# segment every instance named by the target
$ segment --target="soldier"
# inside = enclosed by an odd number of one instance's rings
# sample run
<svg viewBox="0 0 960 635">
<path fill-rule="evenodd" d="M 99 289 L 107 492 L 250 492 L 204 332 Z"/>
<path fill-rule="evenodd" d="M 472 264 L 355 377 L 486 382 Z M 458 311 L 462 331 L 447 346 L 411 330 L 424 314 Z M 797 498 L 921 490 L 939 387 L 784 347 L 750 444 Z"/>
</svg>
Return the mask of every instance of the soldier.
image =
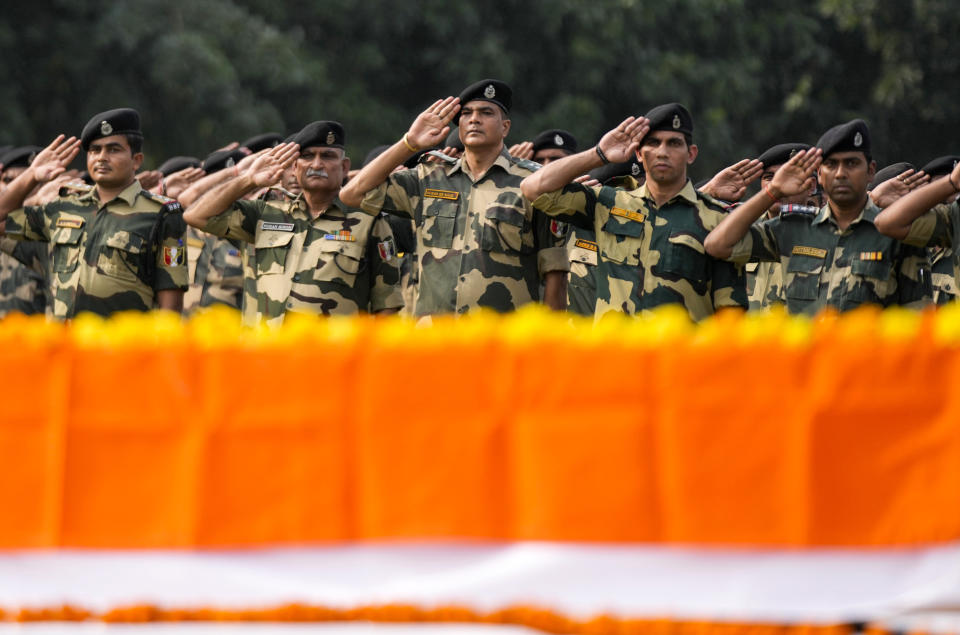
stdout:
<svg viewBox="0 0 960 635">
<path fill-rule="evenodd" d="M 606 134 L 594 148 L 552 163 L 523 181 L 523 194 L 547 214 L 596 231 L 599 254 L 596 318 L 615 311 L 633 315 L 665 304 L 682 304 L 693 320 L 701 320 L 722 307 L 746 307 L 747 302 L 742 271 L 733 265 L 710 258 L 702 247 L 707 234 L 724 216 L 724 208 L 712 198 L 695 190 L 687 175 L 687 166 L 694 162 L 699 150 L 692 142 L 693 120 L 685 106 L 673 103 L 655 107 L 643 118 L 630 117 Z M 633 192 L 608 186 L 592 187 L 570 182 L 575 176 L 603 164 L 629 160 L 638 148 L 646 175 L 645 184 Z"/>
<path fill-rule="evenodd" d="M 858 119 L 831 128 L 818 141 L 816 149 L 800 152 L 783 165 L 758 194 L 732 212 L 708 237 L 706 248 L 711 255 L 740 263 L 752 260 L 780 261 L 783 267 L 786 304 L 789 312 L 813 314 L 828 306 L 845 312 L 864 304 L 920 306 L 930 300 L 929 265 L 922 250 L 902 244 L 879 233 L 874 223 L 879 210 L 868 197 L 867 186 L 875 174 L 869 131 L 865 123 Z M 819 180 L 828 202 L 816 213 L 786 213 L 757 225 L 752 225 L 773 202 L 811 191 L 818 167 Z"/>
<path fill-rule="evenodd" d="M 13 311 L 29 315 L 43 313 L 47 304 L 46 300 L 43 264 L 39 261 L 41 256 L 45 259 L 46 244 L 33 241 L 17 241 L 3 236 L 0 240 L 0 318 Z M 0 156 L 0 192 L 18 176 L 26 170 L 33 158 L 42 148 L 34 145 L 10 149 Z"/>
<path fill-rule="evenodd" d="M 936 304 L 945 304 L 957 296 L 957 282 L 960 278 L 960 252 L 958 248 L 960 209 L 957 201 L 960 194 L 960 156 L 950 155 L 932 160 L 922 168 L 932 178 L 931 182 L 900 198 L 879 214 L 875 220 L 878 230 L 885 235 L 901 240 L 910 245 L 934 249 L 933 282 Z"/>
<path fill-rule="evenodd" d="M 316 121 L 304 127 L 290 144 L 282 144 L 257 157 L 245 171 L 211 190 L 184 213 L 188 223 L 210 234 L 254 244 L 253 266 L 256 283 L 256 319 L 274 325 L 281 323 L 286 313 L 299 311 L 332 315 L 345 315 L 359 312 L 395 313 L 402 304 L 398 288 L 399 274 L 395 261 L 396 247 L 388 225 L 383 218 L 371 216 L 343 204 L 338 195 L 350 162 L 344 152 L 345 135 L 342 125 L 332 121 Z M 302 193 L 284 209 L 264 200 L 240 200 L 244 195 L 277 182 L 287 167 L 295 161 Z M 244 304 L 254 301 L 245 295 Z"/>
<path fill-rule="evenodd" d="M 503 144 L 510 129 L 511 88 L 505 83 L 490 78 L 468 86 L 458 98 L 450 97 L 437 101 L 417 117 L 402 139 L 381 154 L 348 183 L 342 194 L 344 200 L 374 215 L 382 211 L 412 218 L 416 225 L 419 280 L 416 291 L 414 314 L 419 317 L 445 313 L 463 313 L 483 306 L 503 313 L 539 299 L 539 271 L 567 273 L 566 251 L 539 243 L 539 224 L 545 222 L 521 196 L 519 184 L 537 165 L 510 157 Z M 448 123 L 459 113 L 459 134 L 465 148 L 463 156 L 451 164 L 444 162 L 420 163 L 415 170 L 393 172 L 394 168 L 421 149 L 432 147 L 445 138 L 449 131 Z"/>
<path fill-rule="evenodd" d="M 0 196 L 0 220 L 6 218 L 5 233 L 14 239 L 50 242 L 50 290 L 53 300 L 53 317 L 68 320 L 84 310 L 106 316 L 118 311 L 160 308 L 180 312 L 186 282 L 185 229 L 179 202 L 143 190 L 135 175 L 143 160 L 140 116 L 134 109 L 123 108 L 96 114 L 83 129 L 80 140 L 60 136 L 38 154 L 33 163 Z M 41 206 L 17 209 L 29 191 L 61 174 L 81 147 L 86 151 L 86 166 L 95 186 L 87 192 L 61 197 Z"/>
</svg>

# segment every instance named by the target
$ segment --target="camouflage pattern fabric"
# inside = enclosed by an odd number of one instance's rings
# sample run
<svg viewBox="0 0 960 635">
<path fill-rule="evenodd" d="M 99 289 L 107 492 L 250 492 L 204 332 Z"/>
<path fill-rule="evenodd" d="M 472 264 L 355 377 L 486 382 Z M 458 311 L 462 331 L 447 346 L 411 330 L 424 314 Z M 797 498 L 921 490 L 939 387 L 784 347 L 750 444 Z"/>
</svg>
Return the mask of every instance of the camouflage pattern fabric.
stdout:
<svg viewBox="0 0 960 635">
<path fill-rule="evenodd" d="M 237 309 L 241 308 L 244 274 L 242 253 L 246 246 L 239 241 L 222 239 L 207 233 L 204 238 L 195 273 L 195 284 L 201 289 L 196 308 L 204 308 L 216 305 L 226 305 Z"/>
<path fill-rule="evenodd" d="M 954 279 L 954 289 L 960 277 L 960 234 L 957 229 L 960 224 L 960 202 L 954 201 L 937 205 L 913 221 L 904 242 L 908 244 L 920 247 L 949 249 Z"/>
<path fill-rule="evenodd" d="M 949 248 L 935 248 L 927 250 L 931 263 L 931 276 L 933 292 L 933 303 L 939 306 L 946 304 L 956 299 L 957 295 L 957 285 L 954 275 L 953 250 Z"/>
<path fill-rule="evenodd" d="M 775 305 L 786 305 L 783 283 L 783 269 L 780 262 L 750 262 L 745 265 L 746 279 L 746 286 L 749 303 L 749 309 L 753 311 L 765 309 Z"/>
<path fill-rule="evenodd" d="M 329 315 L 344 315 L 398 308 L 402 305 L 395 244 L 389 225 L 383 217 L 373 217 L 336 201 L 314 220 L 301 196 L 286 205 L 260 200 L 241 200 L 220 214 L 207 220 L 205 231 L 220 237 L 252 244 L 254 248 L 248 267 L 256 284 L 255 298 L 245 294 L 245 304 L 256 302 L 255 319 L 273 325 L 280 324 L 287 312 L 305 312 Z M 244 316 L 250 310 L 245 305 Z"/>
<path fill-rule="evenodd" d="M 918 307 L 928 303 L 931 298 L 930 266 L 923 249 L 906 245 L 879 233 L 872 221 L 880 211 L 869 199 L 861 214 L 844 230 L 839 229 L 827 204 L 816 214 L 788 213 L 751 227 L 749 233 L 734 246 L 730 261 L 744 263 L 751 260 L 780 262 L 784 271 L 784 285 L 787 308 L 790 313 L 813 314 L 828 306 L 845 312 L 864 304 L 874 304 L 882 306 L 900 305 Z"/>
<path fill-rule="evenodd" d="M 677 195 L 658 208 L 645 185 L 633 191 L 610 187 L 588 187 L 578 183 L 571 183 L 556 191 L 542 194 L 533 205 L 547 214 L 595 232 L 598 248 L 598 263 L 596 317 L 612 312 L 635 314 L 666 304 L 679 304 L 685 307 L 693 320 L 703 319 L 723 307 L 747 307 L 744 275 L 741 267 L 715 259 L 706 254 L 703 243 L 707 235 L 725 215 L 724 208 L 719 202 L 695 190 L 689 181 Z"/>
<path fill-rule="evenodd" d="M 417 264 L 416 247 L 416 229 L 411 219 L 393 215 L 384 215 L 390 226 L 397 244 L 400 274 L 400 287 L 404 305 L 400 312 L 404 315 L 412 316 L 416 293 L 416 289 L 419 279 L 419 272 Z"/>
<path fill-rule="evenodd" d="M 415 293 L 414 316 L 448 313 L 463 313 L 483 306 L 504 313 L 539 299 L 539 271 L 568 271 L 565 250 L 540 244 L 541 227 L 546 221 L 522 196 L 519 183 L 539 165 L 532 162 L 513 158 L 504 150 L 486 173 L 474 182 L 461 159 L 453 163 L 421 163 L 415 169 L 395 172 L 383 183 L 366 194 L 360 206 L 369 214 L 384 212 L 412 218 L 416 227 L 416 250 L 419 279 Z"/>
<path fill-rule="evenodd" d="M 46 253 L 46 244 L 38 243 L 34 241 L 17 241 L 4 237 L 0 239 L 0 318 L 12 312 L 16 312 L 28 315 L 45 313 L 46 304 L 46 282 L 41 270 L 33 269 L 27 262 L 36 261 L 38 255 Z M 38 244 L 42 250 L 37 249 Z"/>
<path fill-rule="evenodd" d="M 53 304 L 52 315 L 55 319 L 69 319 L 81 312 L 88 311 L 104 316 L 123 310 L 147 311 L 155 307 L 155 292 L 162 290 L 185 290 L 187 286 L 185 233 L 186 229 L 179 202 L 142 190 L 139 182 L 135 181 L 112 200 L 101 205 L 95 189 L 59 198 L 41 206 L 24 208 L 11 212 L 6 221 L 6 234 L 15 240 L 35 240 L 49 243 L 50 289 Z"/>
<path fill-rule="evenodd" d="M 567 275 L 567 311 L 579 315 L 592 317 L 595 312 L 597 280 L 598 248 L 594 232 L 552 218 L 549 224 L 551 234 L 556 237 L 567 252 L 570 269 Z"/>
<path fill-rule="evenodd" d="M 196 276 L 197 265 L 203 249 L 206 234 L 189 225 L 186 236 L 188 277 L 189 285 L 183 299 L 183 315 L 191 315 L 198 305 L 202 291 L 202 284 L 198 283 Z"/>
</svg>

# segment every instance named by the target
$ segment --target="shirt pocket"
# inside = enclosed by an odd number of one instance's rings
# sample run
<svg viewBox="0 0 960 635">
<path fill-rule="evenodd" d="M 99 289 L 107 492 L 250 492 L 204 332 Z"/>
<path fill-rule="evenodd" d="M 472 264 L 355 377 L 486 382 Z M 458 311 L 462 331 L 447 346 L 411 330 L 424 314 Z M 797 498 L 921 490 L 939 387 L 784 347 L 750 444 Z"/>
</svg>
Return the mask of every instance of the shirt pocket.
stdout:
<svg viewBox="0 0 960 635">
<path fill-rule="evenodd" d="M 502 205 L 496 205 L 485 210 L 482 232 L 481 248 L 486 251 L 501 253 L 531 253 L 534 249 L 533 235 L 522 208 Z"/>
<path fill-rule="evenodd" d="M 583 247 L 573 246 L 568 251 L 570 263 L 580 263 L 591 266 L 596 266 L 598 257 L 597 255 L 597 251 Z"/>
<path fill-rule="evenodd" d="M 459 202 L 441 199 L 430 199 L 423 209 L 423 224 L 422 233 L 424 246 L 429 247 L 448 249 L 452 247 L 456 220 L 459 210 Z"/>
<path fill-rule="evenodd" d="M 290 247 L 290 243 L 293 237 L 293 232 L 261 230 L 255 237 L 255 263 L 257 275 L 283 274 Z"/>
<path fill-rule="evenodd" d="M 83 228 L 70 228 L 62 227 L 57 229 L 51 234 L 52 256 L 52 271 L 56 273 L 69 273 L 75 270 L 79 262 L 81 237 L 83 232 Z"/>
<path fill-rule="evenodd" d="M 140 235 L 125 231 L 115 231 L 108 236 L 101 247 L 98 255 L 97 268 L 98 272 L 111 277 L 127 281 L 133 281 L 137 279 L 140 273 L 145 240 Z"/>
<path fill-rule="evenodd" d="M 819 296 L 820 277 L 824 267 L 824 259 L 801 255 L 793 255 L 788 261 L 785 282 L 785 293 L 788 300 L 809 301 L 816 300 Z"/>
<path fill-rule="evenodd" d="M 331 282 L 353 287 L 359 274 L 363 273 L 367 265 L 364 255 L 364 245 L 354 241 L 338 241 L 322 239 L 319 246 L 321 258 L 313 270 L 313 281 L 319 283 Z"/>
<path fill-rule="evenodd" d="M 706 254 L 703 244 L 697 237 L 686 233 L 674 233 L 669 236 L 665 252 L 661 254 L 660 267 L 661 271 L 686 280 L 697 283 L 703 283 L 708 280 L 709 276 L 710 257 Z"/>
<path fill-rule="evenodd" d="M 892 264 L 889 259 L 877 260 L 863 260 L 856 258 L 851 263 L 852 282 L 853 286 L 848 295 L 857 302 L 882 303 L 883 299 L 888 297 L 895 291 L 895 282 L 892 278 Z"/>
<path fill-rule="evenodd" d="M 608 260 L 620 264 L 626 264 L 639 267 L 639 254 L 644 233 L 644 226 L 642 222 L 627 220 L 622 221 L 617 218 L 609 217 L 605 223 L 601 232 L 597 236 L 598 247 L 604 260 Z"/>
</svg>

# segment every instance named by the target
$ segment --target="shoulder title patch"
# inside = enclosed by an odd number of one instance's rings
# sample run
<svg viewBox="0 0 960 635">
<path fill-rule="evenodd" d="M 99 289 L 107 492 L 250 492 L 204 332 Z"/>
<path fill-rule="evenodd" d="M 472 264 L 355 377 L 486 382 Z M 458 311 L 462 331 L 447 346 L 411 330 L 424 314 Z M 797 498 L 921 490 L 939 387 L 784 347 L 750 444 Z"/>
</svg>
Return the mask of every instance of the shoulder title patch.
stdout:
<svg viewBox="0 0 960 635">
<path fill-rule="evenodd" d="M 642 222 L 646 220 L 646 216 L 644 213 L 637 211 L 632 211 L 617 207 L 612 207 L 610 215 L 626 218 L 633 221 Z"/>
<path fill-rule="evenodd" d="M 459 196 L 459 192 L 429 188 L 425 190 L 424 195 L 427 198 L 435 198 L 449 200 L 458 200 Z"/>
<path fill-rule="evenodd" d="M 806 246 L 800 246 L 798 245 L 793 247 L 791 254 L 794 255 L 798 255 L 809 256 L 822 259 L 826 258 L 827 250 L 824 249 Z"/>
<path fill-rule="evenodd" d="M 576 239 L 574 246 L 586 249 L 594 252 L 598 251 L 597 243 L 582 239 Z"/>
</svg>

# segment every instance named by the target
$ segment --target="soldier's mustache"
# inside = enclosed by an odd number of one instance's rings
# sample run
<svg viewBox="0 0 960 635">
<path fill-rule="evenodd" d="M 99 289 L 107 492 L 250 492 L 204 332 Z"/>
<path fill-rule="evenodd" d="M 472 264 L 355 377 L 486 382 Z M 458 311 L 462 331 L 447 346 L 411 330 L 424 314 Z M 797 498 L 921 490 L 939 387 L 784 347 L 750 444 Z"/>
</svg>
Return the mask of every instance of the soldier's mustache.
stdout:
<svg viewBox="0 0 960 635">
<path fill-rule="evenodd" d="M 329 177 L 325 170 L 321 170 L 307 169 L 305 174 L 307 177 L 316 176 L 323 178 Z"/>
</svg>

